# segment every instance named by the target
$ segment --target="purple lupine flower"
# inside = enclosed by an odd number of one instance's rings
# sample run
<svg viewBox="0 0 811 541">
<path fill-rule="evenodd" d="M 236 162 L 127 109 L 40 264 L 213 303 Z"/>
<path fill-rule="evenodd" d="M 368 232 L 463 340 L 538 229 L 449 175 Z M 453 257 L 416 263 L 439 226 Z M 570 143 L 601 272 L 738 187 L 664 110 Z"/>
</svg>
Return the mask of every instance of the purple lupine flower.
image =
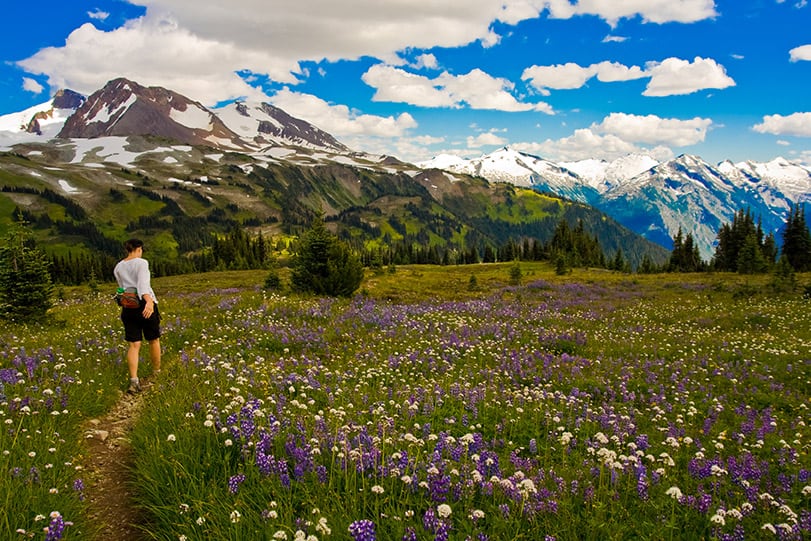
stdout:
<svg viewBox="0 0 811 541">
<path fill-rule="evenodd" d="M 637 483 L 637 492 L 640 499 L 644 501 L 647 501 L 649 497 L 648 490 L 648 483 L 646 474 L 646 470 L 643 465 L 639 470 L 638 474 Z"/>
<path fill-rule="evenodd" d="M 433 507 L 429 507 L 423 516 L 423 525 L 425 530 L 432 533 L 436 531 L 438 526 L 438 519 L 435 511 Z"/>
<path fill-rule="evenodd" d="M 451 526 L 449 522 L 442 520 L 437 529 L 434 541 L 448 541 L 449 537 Z"/>
<path fill-rule="evenodd" d="M 84 491 L 85 487 L 82 479 L 80 478 L 76 478 L 78 479 L 74 480 L 73 487 L 74 491 L 78 492 L 80 501 L 84 501 Z"/>
<path fill-rule="evenodd" d="M 373 521 L 366 519 L 362 519 L 353 522 L 349 525 L 348 529 L 354 541 L 376 541 L 375 529 L 375 525 Z"/>
<path fill-rule="evenodd" d="M 45 541 L 54 541 L 62 539 L 62 538 L 66 524 L 61 514 L 57 511 L 55 511 L 50 514 L 51 519 L 49 526 L 45 528 L 46 532 Z"/>
<path fill-rule="evenodd" d="M 402 538 L 402 541 L 417 541 L 417 536 L 415 531 L 411 526 L 407 527 L 405 532 Z"/>
<path fill-rule="evenodd" d="M 238 492 L 240 484 L 245 480 L 246 476 L 243 474 L 238 474 L 230 477 L 228 483 L 229 491 L 231 494 L 235 494 Z"/>
</svg>

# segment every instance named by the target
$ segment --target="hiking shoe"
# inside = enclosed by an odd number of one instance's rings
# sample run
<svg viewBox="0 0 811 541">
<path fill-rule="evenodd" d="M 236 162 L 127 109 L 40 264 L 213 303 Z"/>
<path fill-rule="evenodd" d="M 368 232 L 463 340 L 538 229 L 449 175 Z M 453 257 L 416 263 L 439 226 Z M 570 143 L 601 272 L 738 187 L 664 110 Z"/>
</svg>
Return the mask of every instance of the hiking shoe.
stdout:
<svg viewBox="0 0 811 541">
<path fill-rule="evenodd" d="M 141 392 L 141 387 L 140 382 L 134 381 L 130 381 L 127 391 L 128 394 L 135 394 Z"/>
</svg>

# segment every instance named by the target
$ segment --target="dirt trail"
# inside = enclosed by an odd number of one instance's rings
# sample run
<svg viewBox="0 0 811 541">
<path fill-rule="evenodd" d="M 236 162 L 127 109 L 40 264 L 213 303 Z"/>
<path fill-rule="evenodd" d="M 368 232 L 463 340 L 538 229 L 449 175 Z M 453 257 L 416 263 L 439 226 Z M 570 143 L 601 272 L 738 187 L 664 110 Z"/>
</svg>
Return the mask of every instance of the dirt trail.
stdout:
<svg viewBox="0 0 811 541">
<path fill-rule="evenodd" d="M 89 420 L 85 425 L 83 432 L 86 438 L 88 452 L 83 465 L 85 473 L 85 494 L 88 500 L 90 520 L 100 528 L 94 540 L 141 541 L 148 539 L 142 528 L 145 523 L 138 509 L 134 506 L 131 492 L 133 452 L 130 443 L 130 432 L 139 415 L 148 387 L 142 393 L 131 395 L 125 393 L 114 407 L 105 416 Z"/>
</svg>

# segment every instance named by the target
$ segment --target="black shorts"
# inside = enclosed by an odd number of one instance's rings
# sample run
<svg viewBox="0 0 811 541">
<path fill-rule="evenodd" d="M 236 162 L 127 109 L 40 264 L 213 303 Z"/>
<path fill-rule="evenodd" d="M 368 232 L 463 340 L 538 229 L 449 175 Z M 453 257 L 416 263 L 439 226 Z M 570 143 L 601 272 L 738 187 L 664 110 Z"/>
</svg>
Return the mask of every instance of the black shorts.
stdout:
<svg viewBox="0 0 811 541">
<path fill-rule="evenodd" d="M 144 304 L 142 301 L 141 307 L 132 309 L 126 308 L 122 308 L 121 315 L 121 319 L 124 325 L 125 333 L 125 340 L 129 342 L 138 342 L 144 339 L 149 341 L 157 339 L 161 336 L 160 325 L 160 317 L 158 305 L 154 303 L 154 313 L 147 319 L 142 316 Z"/>
</svg>

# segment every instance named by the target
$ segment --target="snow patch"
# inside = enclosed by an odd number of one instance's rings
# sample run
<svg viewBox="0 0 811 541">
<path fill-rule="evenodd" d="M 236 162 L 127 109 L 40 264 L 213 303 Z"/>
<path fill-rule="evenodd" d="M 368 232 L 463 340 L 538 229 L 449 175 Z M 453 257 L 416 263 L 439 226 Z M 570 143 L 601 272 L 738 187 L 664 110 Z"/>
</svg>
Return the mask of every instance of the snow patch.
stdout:
<svg viewBox="0 0 811 541">
<path fill-rule="evenodd" d="M 287 148 L 278 147 L 274 147 L 269 149 L 265 154 L 273 158 L 280 159 L 288 157 L 295 155 L 295 151 L 291 149 Z"/>
<path fill-rule="evenodd" d="M 111 118 L 119 116 L 119 112 L 127 109 L 138 100 L 136 94 L 131 94 L 127 100 L 120 105 L 115 110 L 111 110 L 110 106 L 101 108 L 93 117 L 87 120 L 87 124 L 99 122 L 104 123 L 108 122 Z"/>
<path fill-rule="evenodd" d="M 141 154 L 125 150 L 127 142 L 127 138 L 123 137 L 109 136 L 91 139 L 72 139 L 71 143 L 75 150 L 75 155 L 71 163 L 76 164 L 80 164 L 86 159 L 88 154 L 93 153 L 104 161 L 116 163 L 130 167 Z"/>
<path fill-rule="evenodd" d="M 170 118 L 177 123 L 192 129 L 209 130 L 212 123 L 212 116 L 210 112 L 196 105 L 188 104 L 184 112 L 174 108 L 170 109 Z"/>
<path fill-rule="evenodd" d="M 63 179 L 59 179 L 58 182 L 63 191 L 67 193 L 77 193 L 79 190 L 73 186 L 67 181 Z"/>
</svg>

